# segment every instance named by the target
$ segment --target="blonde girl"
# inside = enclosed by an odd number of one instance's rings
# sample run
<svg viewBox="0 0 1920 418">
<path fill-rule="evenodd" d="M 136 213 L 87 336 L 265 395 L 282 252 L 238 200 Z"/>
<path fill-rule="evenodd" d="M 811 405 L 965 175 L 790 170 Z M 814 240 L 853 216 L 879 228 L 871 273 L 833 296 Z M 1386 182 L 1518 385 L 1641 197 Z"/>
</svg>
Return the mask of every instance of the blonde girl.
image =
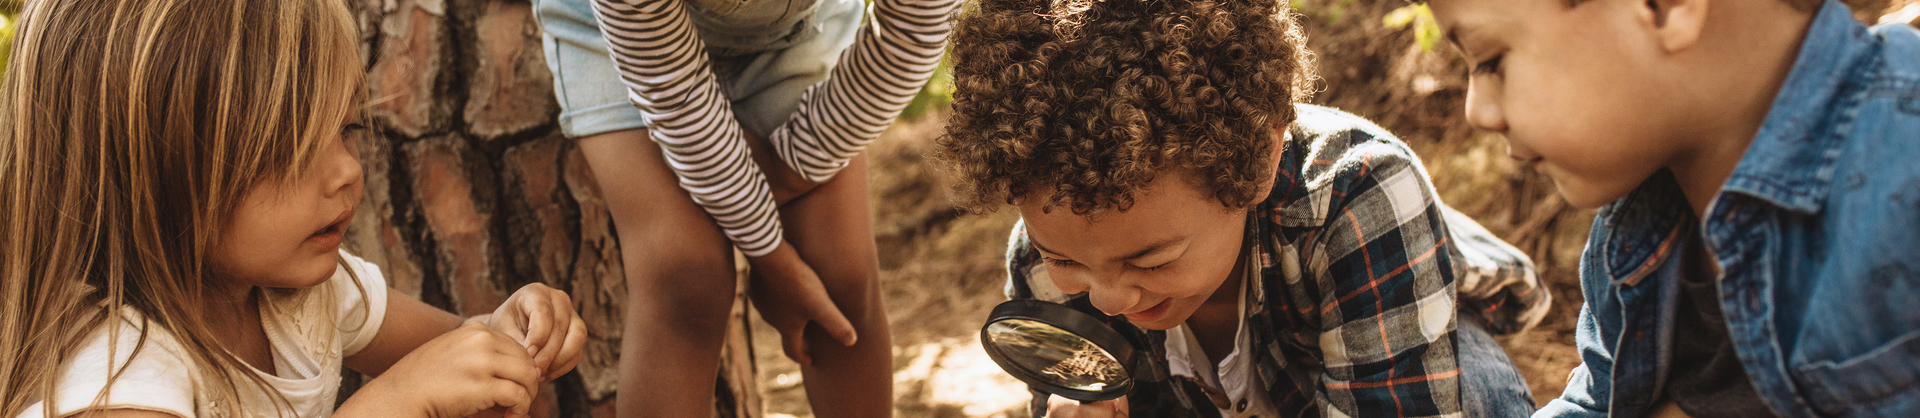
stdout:
<svg viewBox="0 0 1920 418">
<path fill-rule="evenodd" d="M 25 5 L 0 98 L 0 417 L 109 416 L 463 416 L 493 408 L 523 416 L 538 386 L 575 366 L 586 333 L 566 294 L 537 284 L 520 289 L 492 315 L 464 320 L 402 295 L 391 295 L 376 267 L 338 250 L 344 228 L 361 197 L 361 167 L 343 133 L 355 118 L 363 69 L 350 12 L 335 0 L 34 0 Z M 341 365 L 376 377 L 335 412 Z"/>
</svg>

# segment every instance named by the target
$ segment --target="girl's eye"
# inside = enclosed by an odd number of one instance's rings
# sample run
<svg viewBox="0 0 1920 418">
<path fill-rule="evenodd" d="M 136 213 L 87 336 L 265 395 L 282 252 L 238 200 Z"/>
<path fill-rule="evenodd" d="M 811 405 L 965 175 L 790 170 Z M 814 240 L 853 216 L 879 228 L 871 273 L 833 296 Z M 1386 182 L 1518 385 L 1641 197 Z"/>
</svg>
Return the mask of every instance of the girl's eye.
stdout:
<svg viewBox="0 0 1920 418">
<path fill-rule="evenodd" d="M 1472 72 L 1476 74 L 1498 74 L 1503 60 L 1504 55 L 1494 55 L 1494 56 L 1481 62 L 1476 64 Z"/>
<path fill-rule="evenodd" d="M 1159 265 L 1148 267 L 1134 267 L 1137 269 L 1147 271 L 1155 271 L 1160 269 L 1171 263 L 1164 263 Z"/>
<path fill-rule="evenodd" d="M 349 123 L 343 126 L 341 130 L 343 134 L 348 133 L 369 129 L 368 127 L 359 123 L 355 122 L 356 123 Z"/>
</svg>

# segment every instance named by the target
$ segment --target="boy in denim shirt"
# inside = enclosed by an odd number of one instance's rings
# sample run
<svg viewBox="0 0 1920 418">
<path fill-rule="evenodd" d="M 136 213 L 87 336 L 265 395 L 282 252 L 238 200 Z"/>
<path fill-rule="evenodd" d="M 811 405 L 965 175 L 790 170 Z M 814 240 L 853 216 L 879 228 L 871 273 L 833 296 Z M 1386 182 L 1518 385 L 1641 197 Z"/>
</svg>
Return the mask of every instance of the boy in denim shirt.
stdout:
<svg viewBox="0 0 1920 418">
<path fill-rule="evenodd" d="M 1477 127 L 1506 134 L 1513 157 L 1554 178 L 1567 201 L 1585 207 L 1601 206 L 1582 260 L 1584 305 L 1575 338 L 1585 363 L 1574 370 L 1565 393 L 1534 416 L 1917 416 L 1920 408 L 1920 214 L 1920 33 L 1905 25 L 1865 28 L 1834 0 L 1432 0 L 1434 17 L 1473 66 L 1465 115 Z"/>
<path fill-rule="evenodd" d="M 1014 203 L 1022 216 L 1008 245 L 1009 297 L 1060 302 L 1081 294 L 1094 307 L 1148 332 L 1140 348 L 1165 365 L 1177 390 L 1134 389 L 1130 399 L 1183 399 L 1172 406 L 1205 417 L 1523 417 L 1533 411 L 1532 395 L 1491 334 L 1515 332 L 1537 322 L 1549 303 L 1526 256 L 1439 202 L 1418 156 L 1390 134 L 1363 118 L 1333 109 L 1302 104 L 1312 88 L 1310 51 L 1283 0 L 1108 0 L 1104 1 L 982 0 L 956 25 L 954 116 L 936 154 L 953 171 L 961 206 L 983 213 Z M 1083 403 L 1042 395 L 1036 412 L 1056 417 L 1162 416 L 1163 410 L 1134 410 L 1123 400 Z"/>
</svg>

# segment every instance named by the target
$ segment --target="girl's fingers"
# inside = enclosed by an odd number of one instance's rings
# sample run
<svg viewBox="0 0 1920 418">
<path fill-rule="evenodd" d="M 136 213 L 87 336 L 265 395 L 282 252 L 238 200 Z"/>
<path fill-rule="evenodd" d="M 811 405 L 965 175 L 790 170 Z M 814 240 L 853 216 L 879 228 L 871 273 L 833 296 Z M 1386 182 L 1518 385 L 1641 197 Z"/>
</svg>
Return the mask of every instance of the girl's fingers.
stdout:
<svg viewBox="0 0 1920 418">
<path fill-rule="evenodd" d="M 571 323 L 579 321 L 578 317 L 572 310 L 571 302 L 564 292 L 542 287 L 549 297 L 547 305 L 549 307 L 548 324 L 549 332 L 540 352 L 535 355 L 537 364 L 545 370 L 550 370 L 551 365 L 562 355 L 564 347 L 571 332 Z"/>
<path fill-rule="evenodd" d="M 522 358 L 530 358 L 523 347 L 514 337 L 503 331 L 487 325 L 478 323 L 473 323 L 466 326 L 477 327 L 476 331 L 482 335 L 484 345 L 496 355 L 509 356 L 522 356 Z"/>
<path fill-rule="evenodd" d="M 529 358 L 521 355 L 496 355 L 493 361 L 495 368 L 493 372 L 494 377 L 509 380 L 525 387 L 532 391 L 537 391 L 538 385 L 542 382 L 541 378 L 543 374 L 542 370 L 534 366 Z"/>
<path fill-rule="evenodd" d="M 524 338 L 520 343 L 525 346 L 529 356 L 536 356 L 547 344 L 549 335 L 552 331 L 551 316 L 548 300 L 544 295 L 540 295 L 536 292 L 528 297 L 522 297 L 519 306 L 521 310 L 520 314 L 524 319 L 523 323 L 527 324 Z"/>
<path fill-rule="evenodd" d="M 509 381 L 496 381 L 491 387 L 491 402 L 495 405 L 507 407 L 509 417 L 524 417 L 529 415 L 534 393 L 527 388 Z"/>
<path fill-rule="evenodd" d="M 564 342 L 557 351 L 556 359 L 561 365 L 548 368 L 548 375 L 545 380 L 551 381 L 558 378 L 574 368 L 582 358 L 582 354 L 587 337 L 587 332 L 583 321 L 576 317 L 570 321 Z"/>
</svg>

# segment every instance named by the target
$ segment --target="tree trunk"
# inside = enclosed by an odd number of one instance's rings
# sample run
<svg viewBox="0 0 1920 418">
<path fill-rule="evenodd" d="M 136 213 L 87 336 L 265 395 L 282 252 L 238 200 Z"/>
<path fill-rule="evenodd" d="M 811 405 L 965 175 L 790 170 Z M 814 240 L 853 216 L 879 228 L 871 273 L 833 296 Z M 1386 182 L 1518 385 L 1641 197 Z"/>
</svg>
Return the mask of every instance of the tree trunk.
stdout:
<svg viewBox="0 0 1920 418">
<path fill-rule="evenodd" d="M 366 193 L 347 237 L 348 250 L 382 267 L 392 289 L 464 316 L 489 313 L 513 290 L 536 281 L 570 293 L 591 335 L 578 369 L 544 388 L 535 416 L 612 416 L 626 289 L 618 244 L 603 198 L 577 147 L 561 135 L 554 121 L 558 111 L 532 10 L 526 1 L 349 0 L 361 27 L 363 56 L 368 64 L 369 132 L 355 137 L 366 173 Z M 743 275 L 715 393 L 715 415 L 722 417 L 762 416 L 748 337 Z M 348 377 L 343 397 L 362 382 L 357 375 Z"/>
</svg>

